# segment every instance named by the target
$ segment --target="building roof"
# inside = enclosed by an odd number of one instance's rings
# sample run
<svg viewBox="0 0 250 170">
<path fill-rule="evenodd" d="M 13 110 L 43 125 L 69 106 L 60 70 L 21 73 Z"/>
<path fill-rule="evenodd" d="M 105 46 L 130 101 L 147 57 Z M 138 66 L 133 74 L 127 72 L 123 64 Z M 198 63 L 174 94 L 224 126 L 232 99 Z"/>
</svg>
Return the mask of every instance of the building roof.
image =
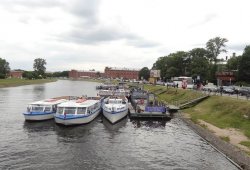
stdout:
<svg viewBox="0 0 250 170">
<path fill-rule="evenodd" d="M 124 68 L 126 67 L 120 68 L 122 67 L 105 67 L 108 68 L 110 70 L 118 70 L 131 71 L 139 71 L 140 69 Z"/>
</svg>

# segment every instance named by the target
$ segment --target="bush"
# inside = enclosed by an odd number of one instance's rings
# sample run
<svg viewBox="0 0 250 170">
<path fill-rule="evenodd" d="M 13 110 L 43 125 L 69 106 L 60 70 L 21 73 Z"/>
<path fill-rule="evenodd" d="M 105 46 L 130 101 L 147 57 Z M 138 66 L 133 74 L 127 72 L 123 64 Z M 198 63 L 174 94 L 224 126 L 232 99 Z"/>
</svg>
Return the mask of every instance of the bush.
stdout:
<svg viewBox="0 0 250 170">
<path fill-rule="evenodd" d="M 5 74 L 0 73 L 0 79 L 5 79 L 6 78 Z"/>
</svg>

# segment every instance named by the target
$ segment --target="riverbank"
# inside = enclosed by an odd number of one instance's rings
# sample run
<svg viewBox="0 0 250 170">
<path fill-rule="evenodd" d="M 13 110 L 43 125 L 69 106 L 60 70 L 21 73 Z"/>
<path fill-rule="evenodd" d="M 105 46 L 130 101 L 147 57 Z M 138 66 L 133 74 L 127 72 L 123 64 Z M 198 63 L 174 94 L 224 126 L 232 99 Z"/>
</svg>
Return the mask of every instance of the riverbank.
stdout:
<svg viewBox="0 0 250 170">
<path fill-rule="evenodd" d="M 194 122 L 203 126 L 212 132 L 219 137 L 228 142 L 240 148 L 245 151 L 250 155 L 250 102 L 243 100 L 238 100 L 233 98 L 222 96 L 213 96 L 191 108 L 183 110 L 188 116 Z"/>
<path fill-rule="evenodd" d="M 245 100 L 240 100 L 226 96 L 210 96 L 209 98 L 198 104 L 192 107 L 183 110 L 182 119 L 200 135 L 225 154 L 232 159 L 244 167 L 248 167 L 250 170 L 250 165 L 246 163 L 250 161 L 250 102 Z M 178 103 L 189 100 L 203 94 L 196 91 L 171 88 L 166 90 L 166 87 L 156 86 L 145 86 L 145 89 L 157 94 L 159 91 L 158 97 L 168 103 Z M 240 156 L 234 153 L 238 152 Z"/>
<path fill-rule="evenodd" d="M 33 80 L 19 79 L 13 78 L 10 78 L 6 79 L 0 79 L 0 88 L 9 87 L 13 87 L 25 85 L 38 84 L 53 82 L 57 81 L 57 79 L 37 79 Z"/>
</svg>

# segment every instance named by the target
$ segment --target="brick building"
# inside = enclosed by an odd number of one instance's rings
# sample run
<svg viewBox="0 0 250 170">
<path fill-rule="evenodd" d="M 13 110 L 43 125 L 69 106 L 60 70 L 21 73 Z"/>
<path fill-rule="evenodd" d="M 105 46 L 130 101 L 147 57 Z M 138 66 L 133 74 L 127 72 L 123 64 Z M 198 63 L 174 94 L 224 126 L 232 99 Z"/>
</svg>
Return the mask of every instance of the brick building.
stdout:
<svg viewBox="0 0 250 170">
<path fill-rule="evenodd" d="M 139 70 L 135 69 L 120 68 L 112 67 L 106 67 L 104 73 L 105 71 L 105 76 L 108 78 L 117 78 L 130 79 L 134 79 L 138 80 L 139 76 Z"/>
<path fill-rule="evenodd" d="M 23 71 L 18 71 L 12 70 L 14 71 L 10 71 L 9 76 L 12 78 L 22 78 Z"/>
<path fill-rule="evenodd" d="M 234 81 L 235 83 L 235 76 L 233 72 L 229 71 L 226 71 L 222 72 L 217 72 L 216 75 L 218 85 L 231 85 Z"/>
<path fill-rule="evenodd" d="M 73 79 L 81 78 L 85 78 L 89 77 L 94 78 L 102 77 L 109 78 L 117 78 L 130 79 L 134 79 L 138 80 L 139 70 L 134 69 L 120 68 L 110 67 L 106 67 L 103 73 L 96 71 L 85 71 L 71 70 L 69 73 L 69 78 L 75 78 Z"/>
<path fill-rule="evenodd" d="M 76 78 L 74 79 L 81 78 L 87 78 L 89 77 L 94 78 L 103 77 L 104 75 L 104 73 L 101 73 L 97 71 L 85 71 L 71 70 L 69 73 L 69 78 Z"/>
</svg>

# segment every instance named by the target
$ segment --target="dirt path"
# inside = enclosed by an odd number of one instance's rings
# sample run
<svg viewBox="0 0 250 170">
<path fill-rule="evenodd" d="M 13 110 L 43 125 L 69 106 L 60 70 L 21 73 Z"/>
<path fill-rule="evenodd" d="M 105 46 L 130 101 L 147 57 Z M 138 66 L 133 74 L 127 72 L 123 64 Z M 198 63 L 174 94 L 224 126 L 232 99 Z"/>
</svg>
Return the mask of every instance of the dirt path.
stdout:
<svg viewBox="0 0 250 170">
<path fill-rule="evenodd" d="M 221 137 L 229 137 L 230 141 L 229 142 L 234 145 L 240 148 L 245 151 L 250 152 L 250 149 L 247 147 L 240 144 L 241 141 L 250 141 L 243 133 L 238 130 L 233 128 L 221 129 L 213 125 L 202 120 L 198 120 L 199 124 L 204 126 L 208 128 L 207 129 L 214 133 L 216 136 Z"/>
</svg>

